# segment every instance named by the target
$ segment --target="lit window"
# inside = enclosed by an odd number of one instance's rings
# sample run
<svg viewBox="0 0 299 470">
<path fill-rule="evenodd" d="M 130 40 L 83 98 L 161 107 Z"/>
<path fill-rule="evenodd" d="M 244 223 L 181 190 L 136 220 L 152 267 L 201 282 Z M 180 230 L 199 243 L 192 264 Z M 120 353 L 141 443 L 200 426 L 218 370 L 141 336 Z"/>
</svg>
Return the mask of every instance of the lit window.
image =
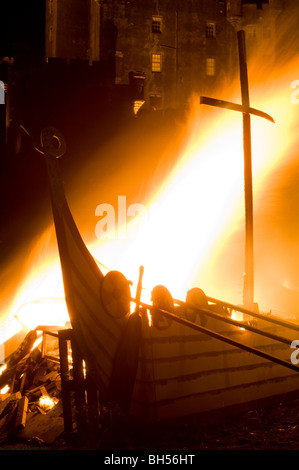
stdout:
<svg viewBox="0 0 299 470">
<path fill-rule="evenodd" d="M 159 54 L 152 54 L 152 72 L 161 72 L 161 55 Z"/>
<path fill-rule="evenodd" d="M 140 110 L 140 108 L 144 105 L 145 101 L 141 100 L 135 100 L 133 104 L 133 107 L 134 115 L 137 115 L 139 110 Z"/>
<path fill-rule="evenodd" d="M 209 76 L 214 76 L 215 74 L 215 59 L 213 58 L 207 58 L 206 61 L 206 74 Z"/>
<path fill-rule="evenodd" d="M 206 25 L 206 37 L 209 38 L 215 38 L 216 36 L 216 24 L 212 22 L 207 22 Z"/>
<path fill-rule="evenodd" d="M 155 33 L 161 33 L 162 31 L 162 18 L 158 16 L 153 16 L 152 19 L 152 32 Z"/>
</svg>

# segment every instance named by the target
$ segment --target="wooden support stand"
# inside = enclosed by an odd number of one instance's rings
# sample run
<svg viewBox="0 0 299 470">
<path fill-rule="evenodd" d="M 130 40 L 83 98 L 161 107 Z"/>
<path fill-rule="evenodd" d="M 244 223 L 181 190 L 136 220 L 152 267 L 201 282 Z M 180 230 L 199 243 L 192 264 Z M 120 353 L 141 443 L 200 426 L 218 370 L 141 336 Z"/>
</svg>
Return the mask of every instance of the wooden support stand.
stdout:
<svg viewBox="0 0 299 470">
<path fill-rule="evenodd" d="M 81 439 L 87 444 L 94 444 L 99 437 L 100 431 L 100 407 L 98 391 L 90 376 L 88 365 L 84 360 L 78 347 L 72 329 L 68 329 L 59 331 L 59 340 L 60 362 L 63 412 L 65 433 L 67 438 L 71 437 L 75 431 L 79 434 Z"/>
</svg>

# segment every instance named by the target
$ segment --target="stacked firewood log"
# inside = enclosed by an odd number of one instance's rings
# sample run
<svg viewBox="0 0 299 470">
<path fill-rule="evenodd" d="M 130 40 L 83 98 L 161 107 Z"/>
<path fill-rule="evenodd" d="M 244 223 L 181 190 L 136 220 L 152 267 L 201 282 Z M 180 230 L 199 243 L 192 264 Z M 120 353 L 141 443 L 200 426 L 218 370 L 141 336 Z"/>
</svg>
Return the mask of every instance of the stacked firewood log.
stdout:
<svg viewBox="0 0 299 470">
<path fill-rule="evenodd" d="M 0 412 L 0 446 L 17 440 L 24 440 L 28 442 L 37 441 L 40 443 L 51 444 L 64 432 L 64 422 L 61 395 L 60 365 L 58 360 L 53 360 L 43 356 L 41 345 L 34 347 L 38 337 L 37 330 L 29 332 L 21 344 L 2 367 L 2 372 L 0 376 Z"/>
</svg>

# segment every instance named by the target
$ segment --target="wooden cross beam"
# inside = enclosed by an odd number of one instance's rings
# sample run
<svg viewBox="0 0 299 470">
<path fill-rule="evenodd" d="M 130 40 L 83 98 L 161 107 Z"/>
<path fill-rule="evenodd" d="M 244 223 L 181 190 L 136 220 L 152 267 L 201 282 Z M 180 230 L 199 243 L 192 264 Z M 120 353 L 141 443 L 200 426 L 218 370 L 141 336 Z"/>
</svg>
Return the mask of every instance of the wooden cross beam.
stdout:
<svg viewBox="0 0 299 470">
<path fill-rule="evenodd" d="M 252 161 L 251 138 L 251 114 L 264 118 L 274 123 L 274 119 L 266 113 L 250 107 L 248 79 L 245 42 L 245 35 L 244 31 L 237 32 L 238 40 L 241 91 L 242 103 L 241 105 L 202 96 L 200 98 L 200 103 L 241 112 L 243 115 L 243 139 L 244 161 L 244 181 L 245 203 L 245 264 L 244 287 L 244 295 L 243 302 L 246 309 L 253 310 L 254 304 L 254 253 L 253 230 L 253 206 L 252 183 Z"/>
</svg>

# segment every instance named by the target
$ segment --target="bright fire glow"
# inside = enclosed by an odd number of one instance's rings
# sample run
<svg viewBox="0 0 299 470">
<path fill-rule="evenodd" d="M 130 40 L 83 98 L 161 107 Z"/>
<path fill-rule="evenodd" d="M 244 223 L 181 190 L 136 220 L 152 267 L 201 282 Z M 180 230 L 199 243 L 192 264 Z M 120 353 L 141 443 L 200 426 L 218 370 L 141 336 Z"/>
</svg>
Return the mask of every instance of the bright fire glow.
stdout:
<svg viewBox="0 0 299 470">
<path fill-rule="evenodd" d="M 2 364 L 4 365 L 0 366 L 0 376 L 1 376 L 3 372 L 7 369 L 7 365 L 6 364 Z"/>
<path fill-rule="evenodd" d="M 235 284 L 231 291 L 213 283 L 218 258 L 225 248 L 230 237 L 244 226 L 244 189 L 242 126 L 242 118 L 239 113 L 200 106 L 195 101 L 191 117 L 191 131 L 180 161 L 149 203 L 147 213 L 143 214 L 129 226 L 126 239 L 94 243 L 91 248 L 96 257 L 106 265 L 124 272 L 131 279 L 135 281 L 138 268 L 141 264 L 145 267 L 143 295 L 149 300 L 152 287 L 157 284 L 165 284 L 176 298 L 184 299 L 187 290 L 195 285 L 200 285 L 206 293 L 218 291 L 212 295 L 234 303 L 242 303 L 242 291 L 236 295 Z M 257 199 L 273 170 L 277 168 L 288 155 L 297 134 L 293 131 L 297 110 L 291 102 L 290 84 L 292 75 L 285 74 L 277 83 L 272 83 L 271 88 L 255 87 L 253 106 L 260 107 L 275 118 L 275 125 L 261 118 L 252 117 L 252 141 L 254 198 Z M 235 102 L 239 100 L 234 96 L 230 99 Z M 243 270 L 239 274 L 241 284 Z"/>
<path fill-rule="evenodd" d="M 50 396 L 46 395 L 42 395 L 39 400 L 39 405 L 42 410 L 47 411 L 53 408 L 58 402 L 59 401 L 55 398 L 51 398 Z"/>
<path fill-rule="evenodd" d="M 28 331 L 33 329 L 40 325 L 54 325 L 63 326 L 68 319 L 68 314 L 64 299 L 62 275 L 55 245 L 53 227 L 50 227 L 42 236 L 31 254 L 27 262 L 27 270 L 28 274 L 24 282 L 17 290 L 14 301 L 7 316 L 4 315 L 5 323 L 2 327 L 2 334 L 0 339 L 4 342 L 23 328 Z"/>
<path fill-rule="evenodd" d="M 184 299 L 188 289 L 197 284 L 209 295 L 234 303 L 242 303 L 242 286 L 237 288 L 233 280 L 231 290 L 215 281 L 218 258 L 225 250 L 228 242 L 236 231 L 241 230 L 244 224 L 242 121 L 239 113 L 200 106 L 195 98 L 190 112 L 189 135 L 179 162 L 148 203 L 146 211 L 134 219 L 127 228 L 126 236 L 110 241 L 97 241 L 88 245 L 92 254 L 110 269 L 122 271 L 136 286 L 139 266 L 145 266 L 142 300 L 149 301 L 151 289 L 158 284 L 166 285 L 175 298 Z M 296 134 L 294 130 L 298 110 L 291 100 L 290 84 L 294 78 L 293 70 L 298 70 L 298 57 L 271 87 L 251 86 L 252 106 L 260 108 L 274 117 L 276 125 L 257 117 L 252 117 L 252 137 L 254 196 L 258 201 L 261 191 L 273 171 L 287 158 L 293 162 L 289 150 L 293 147 Z M 47 247 L 55 245 L 52 226 L 43 235 L 29 261 L 28 276 L 20 287 L 8 311 L 4 340 L 22 327 L 31 329 L 40 324 L 64 324 L 68 317 L 64 299 L 62 278 L 57 252 Z M 232 93 L 222 99 L 238 101 L 239 94 Z M 243 270 L 239 274 L 241 283 Z M 239 90 L 239 82 L 234 87 Z"/>
<path fill-rule="evenodd" d="M 31 350 L 32 351 L 36 348 L 42 343 L 43 337 L 41 336 L 37 338 L 32 347 Z"/>
<path fill-rule="evenodd" d="M 0 394 L 3 395 L 7 393 L 9 391 L 10 387 L 7 385 L 0 390 Z"/>
</svg>

